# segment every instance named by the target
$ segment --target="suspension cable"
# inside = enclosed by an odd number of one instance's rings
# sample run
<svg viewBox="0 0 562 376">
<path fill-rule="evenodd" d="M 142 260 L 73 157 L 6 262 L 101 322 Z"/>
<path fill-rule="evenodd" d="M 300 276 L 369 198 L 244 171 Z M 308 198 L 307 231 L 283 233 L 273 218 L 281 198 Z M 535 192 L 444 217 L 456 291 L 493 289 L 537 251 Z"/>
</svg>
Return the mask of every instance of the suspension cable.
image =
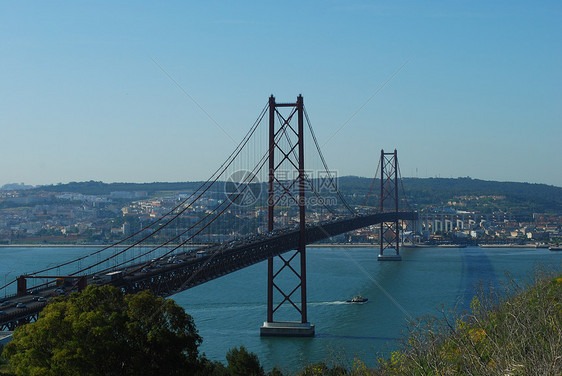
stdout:
<svg viewBox="0 0 562 376">
<path fill-rule="evenodd" d="M 220 208 L 224 202 L 229 201 L 228 205 L 224 208 L 205 225 L 196 232 L 169 251 L 158 257 L 154 260 L 159 260 L 166 257 L 177 249 L 184 245 L 207 228 L 229 208 L 251 183 L 252 179 L 249 180 L 239 192 L 234 199 L 224 201 L 211 212 L 201 219 L 189 229 L 186 230 L 171 240 L 175 240 L 200 223 L 210 216 Z M 260 161 L 253 169 L 250 173 L 255 174 L 255 171 L 259 171 L 264 165 L 269 155 L 269 149 L 262 157 Z M 151 261 L 126 274 L 131 274 L 149 265 L 155 261 Z M 137 258 L 131 259 L 114 267 L 121 266 Z M 137 257 L 138 258 L 150 253 L 154 250 L 149 251 L 144 254 Z M 160 245 L 154 249 L 160 248 L 163 245 Z"/>
<path fill-rule="evenodd" d="M 219 178 L 233 162 L 238 156 L 256 130 L 266 112 L 267 106 L 266 106 L 252 128 L 243 140 L 229 157 L 230 161 L 227 165 L 228 160 L 222 164 L 219 170 L 223 169 L 218 176 L 187 206 L 186 206 L 156 230 L 129 246 L 117 253 L 107 258 L 74 273 L 73 275 L 90 269 L 118 256 L 156 234 L 158 232 L 167 226 L 181 215 L 199 199 L 217 182 Z M 201 187 L 205 186 L 210 179 L 208 179 Z M 149 252 L 155 251 L 154 249 Z M 133 258 L 131 261 L 137 258 Z M 214 175 L 216 175 L 216 171 Z"/>
<path fill-rule="evenodd" d="M 413 208 L 410 204 L 408 197 L 404 188 L 403 181 L 403 177 L 402 177 L 399 164 L 397 162 L 398 168 L 398 176 L 399 174 L 400 183 L 402 191 L 406 204 L 406 208 L 409 209 L 413 209 Z"/>
<path fill-rule="evenodd" d="M 310 121 L 306 108 L 304 108 L 304 112 L 307 122 L 310 131 L 318 152 L 327 174 L 337 193 L 342 202 L 347 209 L 352 215 L 356 215 L 355 211 L 351 208 L 341 194 L 335 183 L 333 178 L 329 170 L 326 162 L 317 140 Z"/>
<path fill-rule="evenodd" d="M 190 206 L 197 200 L 211 187 L 233 162 L 247 143 L 257 128 L 266 112 L 267 105 L 262 112 L 262 113 L 247 136 L 244 142 L 240 144 L 238 150 L 232 153 L 231 156 L 234 155 L 232 159 L 219 175 L 196 199 L 191 202 Z M 157 232 L 166 226 L 184 212 L 188 208 L 186 207 L 176 215 L 163 226 L 161 226 L 158 230 L 153 232 L 134 244 L 121 251 L 114 254 L 107 258 L 87 267 L 70 274 L 72 276 L 91 269 L 120 255 L 129 249 L 139 244 L 148 238 L 152 237 Z M 220 205 L 195 224 L 172 239 L 138 256 L 120 263 L 116 264 L 112 267 L 104 269 L 101 272 L 112 270 L 120 266 L 130 263 L 135 260 L 143 257 L 162 247 L 170 242 L 179 238 L 188 231 L 192 229 L 207 218 L 223 204 L 221 203 Z M 199 234 L 218 218 L 217 216 L 190 237 L 163 255 L 156 258 L 158 260 L 168 255 L 184 245 L 194 237 Z M 228 206 L 221 211 L 219 215 L 223 213 L 233 202 L 232 200 Z M 151 264 L 153 261 L 150 262 L 140 267 L 139 269 Z M 47 282 L 46 283 L 35 287 L 45 286 L 52 282 Z M 264 161 L 259 168 L 261 168 L 265 162 L 266 158 Z M 241 192 L 235 197 L 239 197 L 242 192 Z M 243 190 L 249 185 L 247 184 Z M 225 162 L 221 167 L 227 163 Z M 264 155 L 267 156 L 268 152 Z M 201 187 L 205 186 L 204 183 Z M 68 263 L 63 264 L 67 265 Z"/>
<path fill-rule="evenodd" d="M 363 206 L 367 206 L 367 203 L 370 196 L 374 188 L 375 183 L 377 178 L 380 166 L 379 162 L 378 164 L 377 162 L 377 168 L 373 178 L 368 192 L 366 196 L 364 201 Z"/>
<path fill-rule="evenodd" d="M 331 208 L 326 205 L 325 201 L 316 190 L 313 183 L 311 178 L 306 174 L 306 171 L 303 171 L 303 178 L 309 185 L 312 191 L 318 199 L 321 204 L 333 215 L 337 215 L 336 214 Z M 288 132 L 284 132 L 285 137 L 289 145 L 289 147 L 294 157 L 294 158 L 298 160 L 298 156 L 296 154 L 295 146 L 293 146 L 292 142 L 289 137 L 287 133 Z"/>
<path fill-rule="evenodd" d="M 193 225 L 165 243 L 154 248 L 134 258 L 113 266 L 112 268 L 108 268 L 104 270 L 110 270 L 126 264 L 143 257 L 162 247 L 170 242 L 179 238 L 200 224 L 218 210 L 222 206 L 224 202 L 229 201 L 229 203 L 225 208 L 221 210 L 219 214 L 214 217 L 206 224 L 195 233 L 185 240 L 164 254 L 156 258 L 155 260 L 159 260 L 167 256 L 188 242 L 203 231 L 218 218 L 221 214 L 225 212 L 252 182 L 252 178 L 236 196 L 234 199 L 224 201 Z M 251 172 L 253 174 L 261 169 L 267 160 L 269 153 L 269 149 L 262 157 L 259 163 L 255 166 Z M 139 268 L 139 269 L 151 264 L 154 261 L 150 261 Z M 277 143 L 282 136 L 281 133 L 277 133 Z M 130 272 L 133 273 L 137 270 Z"/>
<path fill-rule="evenodd" d="M 216 183 L 218 179 L 232 163 L 247 143 L 252 136 L 265 115 L 269 105 L 266 104 L 255 122 L 242 140 L 221 166 L 196 190 L 188 197 L 162 216 L 136 232 L 118 241 L 99 250 L 52 267 L 46 268 L 36 272 L 30 273 L 30 275 L 34 275 L 48 271 L 80 261 L 98 254 L 106 250 L 114 247 L 149 229 L 175 211 L 183 205 L 208 184 L 203 193 Z M 122 251 L 91 266 L 80 271 L 87 270 L 99 264 L 119 255 L 144 241 L 164 228 L 192 205 L 202 194 L 201 194 L 188 205 L 183 208 L 179 213 L 151 233 L 140 240 L 127 247 Z M 4 288 L 12 284 L 13 281 L 0 288 Z"/>
</svg>

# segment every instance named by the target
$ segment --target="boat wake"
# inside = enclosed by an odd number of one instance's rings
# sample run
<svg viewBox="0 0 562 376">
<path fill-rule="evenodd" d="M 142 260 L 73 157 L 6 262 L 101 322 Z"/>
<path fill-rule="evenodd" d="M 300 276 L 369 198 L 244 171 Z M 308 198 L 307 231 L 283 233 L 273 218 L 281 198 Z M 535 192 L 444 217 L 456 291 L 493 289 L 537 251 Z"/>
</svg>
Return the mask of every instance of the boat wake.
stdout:
<svg viewBox="0 0 562 376">
<path fill-rule="evenodd" d="M 346 301 L 329 301 L 325 302 L 309 302 L 308 305 L 313 306 L 321 306 L 336 305 L 347 304 Z"/>
</svg>

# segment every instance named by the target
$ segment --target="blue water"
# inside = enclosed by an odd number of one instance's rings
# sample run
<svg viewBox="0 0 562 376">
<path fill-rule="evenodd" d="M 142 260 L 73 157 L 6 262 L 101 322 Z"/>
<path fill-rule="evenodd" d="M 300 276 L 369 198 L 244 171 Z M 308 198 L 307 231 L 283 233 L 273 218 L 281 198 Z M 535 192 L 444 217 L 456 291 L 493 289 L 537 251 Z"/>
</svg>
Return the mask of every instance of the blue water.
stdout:
<svg viewBox="0 0 562 376">
<path fill-rule="evenodd" d="M 191 314 L 204 341 L 200 349 L 212 360 L 225 361 L 225 354 L 231 347 L 243 345 L 249 350 L 256 353 L 267 371 L 276 365 L 285 370 L 295 370 L 310 362 L 338 360 L 350 364 L 354 357 L 360 357 L 369 365 L 375 365 L 377 356 L 393 350 L 409 318 L 430 314 L 438 315 L 440 307 L 463 309 L 468 308 L 478 282 L 488 287 L 499 287 L 506 278 L 506 271 L 516 280 L 530 280 L 537 265 L 562 268 L 562 252 L 551 252 L 545 249 L 507 248 L 430 248 L 401 250 L 403 262 L 376 262 L 376 248 L 325 248 L 307 249 L 308 285 L 308 317 L 310 322 L 316 325 L 316 336 L 312 338 L 260 338 L 259 329 L 266 317 L 266 263 L 261 263 L 175 295 L 173 298 Z M 30 272 L 93 251 L 85 248 L 0 248 L 0 283 L 26 272 Z M 359 293 L 370 300 L 365 304 L 348 304 L 344 301 Z M 279 321 L 295 319 L 290 309 L 284 309 L 274 318 Z"/>
</svg>

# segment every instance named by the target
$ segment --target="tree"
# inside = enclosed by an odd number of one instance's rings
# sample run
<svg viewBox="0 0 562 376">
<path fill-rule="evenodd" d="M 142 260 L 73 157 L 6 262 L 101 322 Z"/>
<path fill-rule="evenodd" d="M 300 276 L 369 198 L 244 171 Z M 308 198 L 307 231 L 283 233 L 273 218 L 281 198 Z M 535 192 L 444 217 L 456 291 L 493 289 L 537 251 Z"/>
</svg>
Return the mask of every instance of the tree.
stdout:
<svg viewBox="0 0 562 376">
<path fill-rule="evenodd" d="M 215 361 L 211 361 L 207 359 L 203 356 L 202 359 L 202 369 L 199 371 L 198 376 L 230 376 L 230 375 L 227 369 L 221 362 Z"/>
<path fill-rule="evenodd" d="M 198 372 L 200 365 L 198 347 L 202 340 L 198 334 L 191 317 L 172 300 L 157 297 L 147 291 L 125 296 L 120 290 L 110 286 L 97 287 L 90 286 L 80 294 L 73 294 L 68 298 L 59 298 L 45 307 L 37 321 L 17 328 L 10 343 L 6 345 L 3 355 L 8 359 L 16 375 L 62 375 L 84 375 L 89 376 L 108 375 L 184 375 Z"/>
<path fill-rule="evenodd" d="M 247 351 L 244 346 L 240 346 L 240 349 L 234 347 L 227 352 L 226 357 L 228 363 L 227 368 L 230 376 L 264 376 L 264 370 L 260 363 L 256 354 Z"/>
<path fill-rule="evenodd" d="M 274 367 L 271 371 L 267 373 L 267 376 L 283 376 L 283 374 L 281 370 L 276 366 L 274 366 Z"/>
<path fill-rule="evenodd" d="M 0 357 L 0 375 L 7 376 L 11 376 L 14 374 L 9 373 L 7 361 L 1 355 Z M 3 348 L 4 346 L 0 344 L 0 354 L 2 354 Z"/>
<path fill-rule="evenodd" d="M 323 362 L 319 362 L 317 363 L 309 364 L 305 366 L 305 367 L 302 371 L 298 373 L 298 376 L 341 376 L 348 375 L 348 372 L 343 367 L 339 366 L 335 366 L 331 368 Z"/>
</svg>

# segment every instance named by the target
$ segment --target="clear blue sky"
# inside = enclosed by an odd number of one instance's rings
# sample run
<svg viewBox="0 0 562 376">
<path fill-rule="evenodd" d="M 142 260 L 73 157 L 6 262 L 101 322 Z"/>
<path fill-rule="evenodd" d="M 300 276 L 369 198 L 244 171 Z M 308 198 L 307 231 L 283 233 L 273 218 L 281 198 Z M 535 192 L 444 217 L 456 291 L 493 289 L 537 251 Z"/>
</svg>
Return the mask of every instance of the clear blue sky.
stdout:
<svg viewBox="0 0 562 376">
<path fill-rule="evenodd" d="M 254 1 L 0 1 L 0 185 L 14 182 L 38 185 L 90 180 L 137 182 L 204 180 L 226 157 L 236 144 L 158 67 L 157 63 L 237 141 L 245 134 L 272 93 L 280 101 L 291 101 L 301 92 L 321 145 L 326 143 L 324 153 L 330 167 L 343 175 L 372 176 L 381 149 L 398 149 L 403 176 L 471 177 L 491 180 L 542 183 L 562 186 L 562 1 Z M 374 94 L 378 93 L 348 122 L 351 116 Z"/>
</svg>

